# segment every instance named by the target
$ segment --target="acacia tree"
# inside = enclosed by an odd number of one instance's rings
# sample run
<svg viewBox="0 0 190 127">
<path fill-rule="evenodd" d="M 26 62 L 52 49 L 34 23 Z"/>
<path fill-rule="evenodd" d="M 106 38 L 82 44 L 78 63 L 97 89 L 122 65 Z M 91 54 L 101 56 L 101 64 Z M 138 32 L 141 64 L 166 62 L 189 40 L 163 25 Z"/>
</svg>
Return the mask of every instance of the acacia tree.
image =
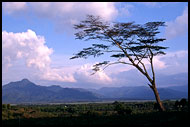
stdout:
<svg viewBox="0 0 190 127">
<path fill-rule="evenodd" d="M 105 54 L 105 53 L 109 53 L 110 57 L 116 58 L 117 60 L 113 62 L 108 61 L 104 61 L 93 65 L 93 69 L 94 73 L 98 71 L 103 70 L 109 66 L 115 64 L 125 64 L 133 66 L 147 78 L 149 82 L 148 85 L 153 91 L 161 112 L 165 110 L 160 98 L 158 91 L 156 87 L 156 78 L 153 64 L 153 60 L 154 56 L 159 55 L 165 55 L 165 52 L 163 50 L 169 48 L 157 44 L 160 42 L 162 42 L 166 39 L 155 37 L 159 33 L 158 28 L 161 26 L 165 26 L 164 22 L 149 22 L 143 25 L 137 24 L 133 22 L 123 23 L 117 22 L 111 23 L 104 21 L 100 16 L 87 15 L 86 20 L 82 21 L 78 24 L 74 24 L 74 28 L 79 31 L 75 35 L 77 39 L 88 41 L 89 40 L 100 40 L 100 42 L 94 44 L 93 43 L 91 47 L 85 48 L 81 51 L 80 51 L 71 58 L 69 59 L 82 58 L 87 58 L 90 56 L 98 57 Z M 145 61 L 147 61 L 150 63 L 145 65 Z M 147 70 L 149 66 L 150 71 Z"/>
</svg>

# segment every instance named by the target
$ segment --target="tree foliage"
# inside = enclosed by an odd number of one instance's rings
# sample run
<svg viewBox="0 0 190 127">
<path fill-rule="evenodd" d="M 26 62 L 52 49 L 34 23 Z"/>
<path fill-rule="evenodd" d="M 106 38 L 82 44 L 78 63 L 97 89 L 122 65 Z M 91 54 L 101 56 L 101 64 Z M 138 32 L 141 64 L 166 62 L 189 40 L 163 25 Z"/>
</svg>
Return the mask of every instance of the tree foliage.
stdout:
<svg viewBox="0 0 190 127">
<path fill-rule="evenodd" d="M 142 62 L 143 59 L 147 59 L 150 62 L 152 62 L 153 56 L 160 55 L 164 55 L 165 53 L 163 50 L 168 48 L 163 46 L 158 45 L 159 42 L 162 42 L 166 39 L 162 38 L 158 38 L 155 36 L 159 33 L 158 28 L 161 26 L 165 26 L 163 22 L 149 22 L 145 24 L 142 25 L 138 24 L 133 23 L 135 22 L 123 23 L 109 23 L 104 21 L 98 16 L 87 15 L 87 19 L 76 25 L 74 25 L 74 29 L 79 30 L 76 34 L 75 32 L 76 39 L 82 39 L 86 41 L 91 40 L 99 39 L 101 41 L 97 43 L 99 44 L 92 44 L 92 46 L 87 48 L 83 48 L 83 50 L 79 52 L 72 57 L 71 59 L 80 58 L 87 58 L 90 56 L 98 57 L 105 54 L 106 53 L 110 53 L 110 57 L 116 58 L 117 60 L 116 62 L 104 61 L 94 65 L 94 71 L 99 71 L 100 67 L 109 65 L 114 64 L 129 64 L 135 66 L 143 67 L 146 66 Z M 146 73 L 146 69 L 144 67 L 141 72 Z M 129 61 L 122 59 L 123 58 L 127 58 L 125 57 L 129 58 Z"/>
<path fill-rule="evenodd" d="M 134 22 L 122 23 L 119 22 L 109 23 L 105 21 L 98 16 L 88 15 L 87 16 L 86 20 L 82 21 L 78 24 L 74 25 L 74 28 L 79 31 L 75 35 L 77 39 L 88 41 L 89 40 L 100 40 L 90 47 L 84 49 L 76 54 L 70 59 L 81 58 L 87 58 L 90 56 L 98 57 L 107 53 L 109 53 L 110 57 L 116 58 L 117 60 L 111 63 L 109 60 L 97 63 L 98 64 L 93 65 L 93 69 L 95 72 L 99 71 L 101 67 L 104 69 L 109 66 L 115 64 L 126 64 L 131 65 L 138 69 L 148 80 L 151 84 L 148 84 L 153 91 L 155 95 L 157 101 L 160 106 L 160 109 L 164 110 L 156 87 L 154 67 L 153 64 L 153 57 L 159 55 L 165 55 L 164 50 L 168 48 L 159 44 L 159 42 L 162 42 L 167 39 L 155 36 L 160 33 L 158 27 L 165 26 L 165 22 L 148 22 L 144 24 L 135 24 Z M 145 66 L 144 59 L 150 63 L 151 75 L 147 70 L 147 66 Z"/>
</svg>

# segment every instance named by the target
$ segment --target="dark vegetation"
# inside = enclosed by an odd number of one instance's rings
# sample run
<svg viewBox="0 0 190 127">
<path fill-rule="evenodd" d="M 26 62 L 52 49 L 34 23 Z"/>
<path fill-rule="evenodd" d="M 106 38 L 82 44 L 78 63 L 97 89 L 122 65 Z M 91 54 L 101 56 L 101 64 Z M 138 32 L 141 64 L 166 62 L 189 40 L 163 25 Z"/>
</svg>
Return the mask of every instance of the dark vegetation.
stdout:
<svg viewBox="0 0 190 127">
<path fill-rule="evenodd" d="M 188 125 L 188 103 L 186 99 L 182 99 L 180 100 L 174 101 L 166 100 L 162 102 L 166 109 L 167 110 L 163 112 L 159 112 L 159 105 L 155 102 L 120 102 L 116 101 L 112 103 L 100 103 L 78 104 L 68 104 L 52 105 L 48 104 L 44 105 L 18 105 L 2 104 L 2 121 L 3 127 L 12 127 L 10 126 L 19 127 L 29 127 L 36 126 L 40 127 L 51 126 L 61 126 L 68 125 L 66 126 L 79 125 L 85 126 L 92 125 L 106 125 L 113 126 L 118 125 L 141 126 L 177 126 Z"/>
</svg>

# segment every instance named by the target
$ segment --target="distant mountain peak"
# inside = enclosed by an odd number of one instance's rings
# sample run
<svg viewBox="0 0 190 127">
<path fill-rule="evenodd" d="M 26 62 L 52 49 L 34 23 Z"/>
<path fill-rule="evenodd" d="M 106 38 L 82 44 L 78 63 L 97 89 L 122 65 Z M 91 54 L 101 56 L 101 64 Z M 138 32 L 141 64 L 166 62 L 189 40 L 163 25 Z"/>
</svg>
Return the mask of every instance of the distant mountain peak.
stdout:
<svg viewBox="0 0 190 127">
<path fill-rule="evenodd" d="M 26 78 L 25 78 L 20 81 L 22 82 L 31 82 Z"/>
<path fill-rule="evenodd" d="M 25 78 L 20 81 L 17 81 L 21 84 L 23 85 L 34 84 L 32 82 Z"/>
<path fill-rule="evenodd" d="M 79 101 L 86 101 L 95 100 L 99 98 L 94 94 L 90 92 L 83 90 L 85 91 L 78 90 L 71 88 L 63 88 L 59 86 L 49 86 L 51 87 L 44 86 L 40 86 L 36 85 L 28 80 L 29 79 L 23 79 L 23 80 L 15 82 L 12 82 L 2 87 L 2 97 L 3 103 L 32 103 L 56 103 L 64 102 Z"/>
<path fill-rule="evenodd" d="M 17 85 L 24 86 L 30 86 L 28 85 L 32 86 L 30 85 L 36 85 L 34 83 L 25 78 L 21 80 L 22 81 L 15 82 L 19 84 Z"/>
</svg>

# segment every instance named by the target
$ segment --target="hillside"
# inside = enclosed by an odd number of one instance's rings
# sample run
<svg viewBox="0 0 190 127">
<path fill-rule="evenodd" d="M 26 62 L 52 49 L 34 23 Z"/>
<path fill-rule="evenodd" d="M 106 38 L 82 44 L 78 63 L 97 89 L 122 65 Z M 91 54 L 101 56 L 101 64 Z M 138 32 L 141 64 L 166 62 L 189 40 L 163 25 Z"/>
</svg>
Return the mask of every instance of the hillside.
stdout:
<svg viewBox="0 0 190 127">
<path fill-rule="evenodd" d="M 150 88 L 145 86 L 125 87 L 104 87 L 97 90 L 93 89 L 71 88 L 63 88 L 59 86 L 54 85 L 52 86 L 43 86 L 37 85 L 31 82 L 27 79 L 23 79 L 23 80 L 15 82 L 11 82 L 7 84 L 2 87 L 2 102 L 5 103 L 15 103 L 13 104 L 22 103 L 62 103 L 67 102 L 88 101 L 92 101 L 113 100 L 121 99 L 130 100 L 154 100 L 155 98 L 153 93 Z M 176 86 L 164 88 L 158 88 L 159 93 L 162 100 L 167 99 L 174 99 L 187 98 L 188 94 L 187 89 L 187 85 L 185 86 Z"/>
<path fill-rule="evenodd" d="M 33 83 L 26 79 L 23 79 L 23 80 L 15 82 L 12 82 L 8 84 L 3 86 L 2 91 L 2 99 L 3 103 L 51 103 L 56 103 L 63 102 L 68 101 L 66 102 L 73 101 L 85 101 L 94 100 L 98 99 L 94 94 L 88 91 L 83 91 L 72 88 L 64 88 L 57 86 L 48 86 L 50 87 L 44 86 L 40 86 Z"/>
</svg>

